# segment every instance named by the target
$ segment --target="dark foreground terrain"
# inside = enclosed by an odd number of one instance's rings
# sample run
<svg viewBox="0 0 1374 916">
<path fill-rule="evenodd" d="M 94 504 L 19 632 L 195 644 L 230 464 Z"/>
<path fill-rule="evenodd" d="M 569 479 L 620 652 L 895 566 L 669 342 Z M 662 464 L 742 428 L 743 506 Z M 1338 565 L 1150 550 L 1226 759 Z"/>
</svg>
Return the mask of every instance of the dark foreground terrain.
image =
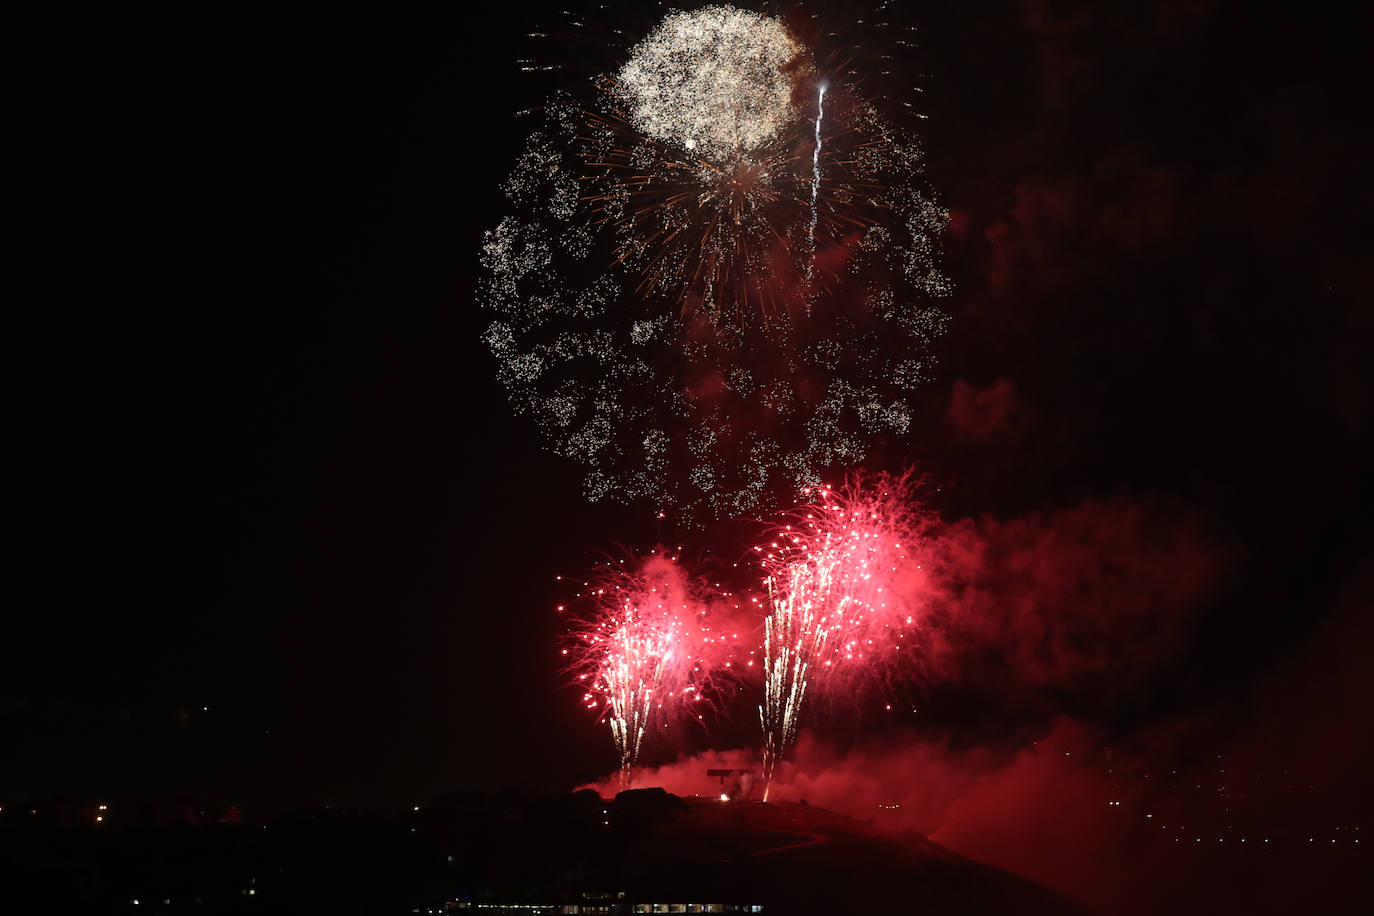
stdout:
<svg viewBox="0 0 1374 916">
<path fill-rule="evenodd" d="M 814 807 L 681 798 L 651 789 L 623 793 L 610 802 L 589 791 L 544 799 L 478 794 L 451 795 L 399 817 L 332 809 L 300 812 L 265 824 L 180 816 L 178 822 L 161 821 L 130 805 L 19 807 L 0 812 L 0 878 L 10 901 L 28 904 L 6 912 L 165 913 L 502 913 L 764 912 L 769 914 L 862 913 L 1064 914 L 1082 912 L 1074 903 L 1011 873 L 968 861 L 919 836 L 894 836 L 862 822 Z"/>
</svg>

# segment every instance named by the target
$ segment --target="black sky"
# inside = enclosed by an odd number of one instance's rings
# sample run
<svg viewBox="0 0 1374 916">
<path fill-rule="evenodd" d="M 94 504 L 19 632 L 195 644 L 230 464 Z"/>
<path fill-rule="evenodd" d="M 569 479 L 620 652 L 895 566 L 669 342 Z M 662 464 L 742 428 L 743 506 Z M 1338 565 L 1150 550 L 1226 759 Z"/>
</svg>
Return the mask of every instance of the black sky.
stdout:
<svg viewBox="0 0 1374 916">
<path fill-rule="evenodd" d="M 486 321 L 473 301 L 480 236 L 503 209 L 499 188 L 526 130 L 513 113 L 539 100 L 559 79 L 518 73 L 524 32 L 553 18 L 553 7 L 449 4 L 420 11 L 292 4 L 34 8 L 12 25 L 9 289 L 5 342 L 6 626 L 0 714 L 7 750 L 0 795 L 204 792 L 269 805 L 314 801 L 400 804 L 466 785 L 566 786 L 611 767 L 609 741 L 582 715 L 551 664 L 558 573 L 575 575 L 616 542 L 649 548 L 660 533 L 650 507 L 588 506 L 575 467 L 542 452 L 534 429 L 510 416 L 479 335 Z M 1371 415 L 1368 148 L 1358 30 L 1305 6 L 1270 19 L 1247 4 L 1162 2 L 929 4 L 902 13 L 922 30 L 910 67 L 924 89 L 930 177 L 955 215 L 946 262 L 957 286 L 942 368 L 911 438 L 884 459 L 916 461 L 942 486 L 933 506 L 950 520 L 987 514 L 1002 519 L 1119 497 L 1181 505 L 1227 546 L 1226 580 L 1155 682 L 1110 716 L 1141 719 L 1203 707 L 1270 676 L 1316 626 L 1370 550 Z M 706 551 L 706 538 L 665 529 Z"/>
</svg>

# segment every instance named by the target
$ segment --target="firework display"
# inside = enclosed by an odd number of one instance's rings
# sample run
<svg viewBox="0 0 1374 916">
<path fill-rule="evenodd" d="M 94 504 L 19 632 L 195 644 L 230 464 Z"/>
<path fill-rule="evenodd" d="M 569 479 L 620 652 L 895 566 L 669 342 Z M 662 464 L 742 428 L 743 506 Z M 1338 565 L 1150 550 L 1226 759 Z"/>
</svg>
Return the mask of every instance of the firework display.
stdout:
<svg viewBox="0 0 1374 916">
<path fill-rule="evenodd" d="M 773 139 L 798 116 L 792 101 L 793 84 L 787 69 L 803 52 L 777 19 L 730 7 L 714 6 L 691 12 L 671 13 L 657 29 L 633 49 L 630 59 L 616 77 L 633 126 L 647 137 L 675 143 L 714 159 L 728 159 Z"/>
<path fill-rule="evenodd" d="M 706 711 L 714 712 L 717 697 L 726 686 L 739 640 L 739 633 L 717 628 L 722 615 L 699 585 L 691 581 L 674 561 L 659 553 L 628 572 L 619 569 L 588 583 L 586 595 L 592 610 L 574 621 L 563 655 L 571 659 L 567 672 L 584 691 L 583 700 L 588 709 L 597 709 L 608 724 L 619 756 L 622 783 L 627 783 L 648 733 L 686 717 L 702 720 Z M 717 606 L 729 596 L 714 596 Z"/>
<path fill-rule="evenodd" d="M 912 479 L 882 476 L 867 482 L 858 479 L 839 491 L 819 488 L 816 502 L 791 513 L 791 520 L 768 545 L 759 547 L 769 599 L 763 649 L 764 696 L 758 712 L 764 732 L 763 780 L 765 801 L 777 761 L 795 739 L 808 691 L 819 689 L 850 693 L 859 681 L 877 678 L 911 654 L 926 594 L 926 533 L 931 522 L 914 497 Z"/>
<path fill-rule="evenodd" d="M 884 100 L 865 94 L 854 70 L 836 66 L 820 38 L 806 42 L 775 17 L 723 6 L 672 14 L 625 53 L 621 67 L 545 104 L 505 189 L 512 209 L 485 237 L 479 300 L 494 316 L 484 336 L 515 410 L 534 419 L 554 452 L 583 464 L 586 497 L 650 502 L 684 520 L 759 514 L 791 501 L 833 469 L 857 466 L 879 442 L 908 432 L 914 391 L 931 376 L 933 344 L 947 324 L 938 304 L 948 287 L 934 264 L 946 217 L 922 181 L 920 146 Z"/>
<path fill-rule="evenodd" d="M 906 667 L 923 613 L 927 519 L 909 478 L 852 476 L 874 448 L 909 432 L 916 392 L 931 376 L 948 285 L 935 264 L 947 217 L 924 182 L 911 101 L 878 90 L 897 68 L 895 54 L 868 47 L 891 39 L 885 2 L 873 20 L 834 31 L 796 10 L 787 17 L 720 4 L 670 13 L 635 37 L 618 28 L 615 60 L 526 114 L 536 122 L 503 189 L 511 208 L 484 237 L 478 299 L 492 317 L 484 336 L 514 408 L 535 421 L 553 452 L 583 464 L 586 497 L 648 503 L 681 524 L 765 514 L 807 499 L 757 552 L 764 580 L 751 624 L 720 627 L 738 608 L 727 593 L 705 589 L 662 552 L 585 584 L 590 610 L 571 614 L 568 672 L 611 729 L 625 786 L 649 737 L 718 704 L 724 684 L 761 670 L 764 791 L 816 698 L 850 696 Z M 838 492 L 820 485 L 835 473 L 852 475 Z M 582 18 L 568 13 L 571 27 L 590 32 Z"/>
</svg>

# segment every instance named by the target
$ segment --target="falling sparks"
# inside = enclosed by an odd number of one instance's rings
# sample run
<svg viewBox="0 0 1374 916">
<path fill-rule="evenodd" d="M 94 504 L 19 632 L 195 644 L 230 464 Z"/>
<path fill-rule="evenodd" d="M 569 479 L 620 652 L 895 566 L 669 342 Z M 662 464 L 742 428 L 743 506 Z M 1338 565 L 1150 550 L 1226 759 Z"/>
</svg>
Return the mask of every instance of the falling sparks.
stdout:
<svg viewBox="0 0 1374 916">
<path fill-rule="evenodd" d="M 947 217 L 921 179 L 921 153 L 913 136 L 887 113 L 896 106 L 859 91 L 865 75 L 831 65 L 837 50 L 805 46 L 775 18 L 715 5 L 670 16 L 627 53 L 624 65 L 586 83 L 587 95 L 558 94 L 546 104 L 505 188 L 512 210 L 485 235 L 478 300 L 493 316 L 484 337 L 515 410 L 535 421 L 553 452 L 583 465 L 586 498 L 650 503 L 683 522 L 764 514 L 834 471 L 861 463 L 875 446 L 909 432 L 917 390 L 932 376 L 935 344 L 948 322 L 938 305 L 949 285 L 935 265 Z"/>
<path fill-rule="evenodd" d="M 794 741 L 808 692 L 814 687 L 836 688 L 870 676 L 899 660 L 916 623 L 925 590 L 921 554 L 929 521 L 914 498 L 912 478 L 880 477 L 867 481 L 857 480 L 839 492 L 819 487 L 816 502 L 792 513 L 791 523 L 779 530 L 771 543 L 757 548 L 766 574 L 769 610 L 765 623 L 764 660 L 764 700 L 759 711 L 764 734 L 763 773 L 765 801 L 777 762 Z"/>
<path fill-rule="evenodd" d="M 738 638 L 714 631 L 715 617 L 700 590 L 673 561 L 661 555 L 650 558 L 629 571 L 617 570 L 587 585 L 591 613 L 574 621 L 562 655 L 572 658 L 566 672 L 583 691 L 583 703 L 588 709 L 597 710 L 608 724 L 619 756 L 622 785 L 627 785 L 650 730 L 688 715 L 701 722 L 703 708 L 715 712 L 713 699 L 724 686 Z"/>
</svg>

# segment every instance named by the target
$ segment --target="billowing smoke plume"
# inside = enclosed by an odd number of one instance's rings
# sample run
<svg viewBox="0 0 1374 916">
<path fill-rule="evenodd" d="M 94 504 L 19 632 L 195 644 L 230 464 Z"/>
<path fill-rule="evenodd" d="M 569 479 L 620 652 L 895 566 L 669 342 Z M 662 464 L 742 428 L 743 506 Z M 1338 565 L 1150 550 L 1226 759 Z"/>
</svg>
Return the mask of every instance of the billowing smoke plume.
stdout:
<svg viewBox="0 0 1374 916">
<path fill-rule="evenodd" d="M 937 679 L 967 679 L 971 668 L 1029 687 L 1125 690 L 1138 683 L 1189 638 L 1194 617 L 1220 586 L 1227 559 L 1226 547 L 1189 511 L 1160 501 L 1118 498 L 1002 521 L 989 517 L 951 525 L 942 540 L 946 567 L 942 621 L 931 637 L 927 654 L 928 676 Z"/>
<path fill-rule="evenodd" d="M 1293 655 L 1262 682 L 1219 694 L 1205 709 L 1183 718 L 1164 715 L 1125 730 L 1085 718 L 1051 717 L 1025 734 L 967 740 L 923 732 L 921 723 L 842 751 L 826 738 L 825 722 L 803 735 L 775 773 L 770 801 L 820 806 L 891 829 L 896 837 L 912 831 L 978 861 L 1010 869 L 1110 913 L 1324 910 L 1324 901 L 1343 899 L 1355 874 L 1350 857 L 1363 855 L 1356 829 L 1374 815 L 1367 774 L 1374 763 L 1374 743 L 1367 730 L 1350 727 L 1349 704 L 1374 694 L 1366 652 L 1374 619 L 1374 561 L 1346 585 L 1323 626 L 1293 646 Z M 1102 647 L 1095 654 L 1064 647 L 1059 655 L 1012 652 L 1002 662 L 1019 676 L 1007 689 L 1063 694 L 1067 686 L 1091 692 L 1099 687 L 1098 670 L 1114 660 L 1140 677 L 1160 661 L 1162 639 L 1146 640 L 1140 658 L 1130 658 L 1131 638 L 1147 615 L 1182 631 L 1172 638 L 1185 641 L 1188 611 L 1217 585 L 1224 556 L 1187 516 L 1152 506 L 1123 502 L 1089 505 L 1009 523 L 982 522 L 959 532 L 965 544 L 980 530 L 994 543 L 975 554 L 1008 605 L 1005 618 L 1024 632 L 1083 630 Z M 759 770 L 757 748 L 712 752 L 639 773 L 634 784 L 715 799 L 735 791 L 732 801 L 757 799 L 757 786 L 733 773 L 724 780 L 707 770 Z M 964 630 L 964 653 L 980 633 L 1004 648 L 1011 638 L 991 624 Z M 961 654 L 952 652 L 933 673 L 955 678 Z M 1050 563 L 1045 555 L 1053 544 L 1080 563 Z M 1140 581 L 1139 577 L 1179 569 L 1173 583 Z M 988 608 L 994 593 L 984 585 L 974 606 Z M 1277 858 L 1247 851 L 1266 844 L 1284 852 Z M 1095 532 L 1103 551 L 1095 553 L 1085 545 Z M 1133 566 L 1121 553 L 1140 553 Z"/>
</svg>

